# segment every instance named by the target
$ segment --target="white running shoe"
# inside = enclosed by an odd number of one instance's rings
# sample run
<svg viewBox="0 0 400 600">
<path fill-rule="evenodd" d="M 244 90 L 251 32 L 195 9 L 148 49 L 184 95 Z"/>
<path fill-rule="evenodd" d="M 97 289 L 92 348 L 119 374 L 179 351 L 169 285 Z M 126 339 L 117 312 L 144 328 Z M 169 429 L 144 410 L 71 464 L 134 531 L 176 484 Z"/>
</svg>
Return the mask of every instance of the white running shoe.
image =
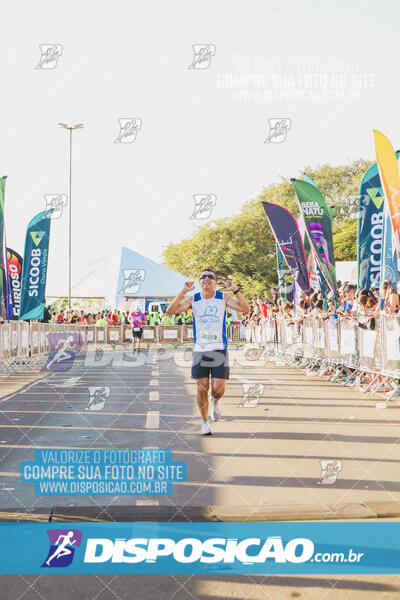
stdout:
<svg viewBox="0 0 400 600">
<path fill-rule="evenodd" d="M 212 435 L 209 419 L 202 421 L 202 435 Z"/>
<path fill-rule="evenodd" d="M 216 404 L 214 400 L 211 396 L 211 414 L 213 421 L 216 421 L 220 419 L 221 415 L 221 413 L 218 407 L 217 406 L 217 402 Z"/>
</svg>

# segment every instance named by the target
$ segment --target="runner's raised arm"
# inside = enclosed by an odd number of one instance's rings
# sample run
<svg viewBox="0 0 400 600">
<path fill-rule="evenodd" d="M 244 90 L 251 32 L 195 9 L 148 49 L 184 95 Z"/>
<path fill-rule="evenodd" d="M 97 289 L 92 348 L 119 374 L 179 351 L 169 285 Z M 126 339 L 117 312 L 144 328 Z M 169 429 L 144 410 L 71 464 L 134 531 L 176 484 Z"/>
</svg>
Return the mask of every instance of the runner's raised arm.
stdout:
<svg viewBox="0 0 400 600">
<path fill-rule="evenodd" d="M 168 307 L 166 312 L 169 314 L 178 314 L 184 312 L 192 306 L 192 302 L 193 296 L 184 297 L 189 292 L 193 291 L 195 287 L 194 281 L 186 281 L 181 291 L 171 302 Z"/>
</svg>

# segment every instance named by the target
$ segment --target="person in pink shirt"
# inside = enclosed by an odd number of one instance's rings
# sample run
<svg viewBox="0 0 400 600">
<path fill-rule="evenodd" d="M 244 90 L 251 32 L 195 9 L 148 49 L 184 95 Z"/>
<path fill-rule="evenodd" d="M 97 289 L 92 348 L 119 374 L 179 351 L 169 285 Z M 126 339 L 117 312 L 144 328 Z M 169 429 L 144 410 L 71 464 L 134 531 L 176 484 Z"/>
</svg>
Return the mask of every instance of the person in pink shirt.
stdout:
<svg viewBox="0 0 400 600">
<path fill-rule="evenodd" d="M 147 323 L 145 315 L 141 311 L 140 306 L 137 306 L 134 312 L 132 312 L 130 316 L 130 320 L 132 327 L 132 349 L 133 353 L 137 348 L 138 353 L 140 351 L 140 347 L 143 333 L 143 326 Z"/>
</svg>

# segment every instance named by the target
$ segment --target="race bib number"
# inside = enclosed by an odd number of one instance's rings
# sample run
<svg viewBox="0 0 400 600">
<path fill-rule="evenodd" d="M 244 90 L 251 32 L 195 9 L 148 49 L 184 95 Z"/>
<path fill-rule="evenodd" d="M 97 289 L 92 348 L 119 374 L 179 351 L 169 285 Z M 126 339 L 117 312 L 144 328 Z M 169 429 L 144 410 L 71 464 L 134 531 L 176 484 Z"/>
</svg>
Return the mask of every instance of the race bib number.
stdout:
<svg viewBox="0 0 400 600">
<path fill-rule="evenodd" d="M 134 326 L 133 331 L 139 331 L 142 329 L 138 327 L 135 327 Z"/>
<path fill-rule="evenodd" d="M 218 336 L 216 333 L 210 332 L 200 332 L 199 336 L 199 340 L 200 344 L 206 344 L 210 342 L 215 342 L 218 340 Z"/>
</svg>

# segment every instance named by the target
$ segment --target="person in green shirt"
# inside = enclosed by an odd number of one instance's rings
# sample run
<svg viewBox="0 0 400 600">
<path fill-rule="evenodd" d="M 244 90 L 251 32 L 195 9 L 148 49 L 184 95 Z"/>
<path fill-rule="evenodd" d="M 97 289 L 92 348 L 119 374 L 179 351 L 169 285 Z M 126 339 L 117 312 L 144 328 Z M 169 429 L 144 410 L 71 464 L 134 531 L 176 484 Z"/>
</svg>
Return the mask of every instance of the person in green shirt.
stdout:
<svg viewBox="0 0 400 600">
<path fill-rule="evenodd" d="M 164 314 L 161 320 L 161 324 L 165 326 L 169 326 L 174 324 L 173 320 L 168 314 Z"/>
<path fill-rule="evenodd" d="M 227 313 L 226 320 L 226 324 L 228 325 L 232 325 L 234 321 L 233 316 L 229 313 Z"/>
<path fill-rule="evenodd" d="M 100 326 L 104 326 L 107 325 L 107 321 L 105 320 L 103 316 L 101 316 L 101 317 L 96 323 L 96 325 Z"/>
<path fill-rule="evenodd" d="M 149 321 L 149 325 L 152 326 L 156 326 L 158 322 L 158 317 L 155 316 L 155 313 L 151 313 L 150 316 Z"/>
</svg>

